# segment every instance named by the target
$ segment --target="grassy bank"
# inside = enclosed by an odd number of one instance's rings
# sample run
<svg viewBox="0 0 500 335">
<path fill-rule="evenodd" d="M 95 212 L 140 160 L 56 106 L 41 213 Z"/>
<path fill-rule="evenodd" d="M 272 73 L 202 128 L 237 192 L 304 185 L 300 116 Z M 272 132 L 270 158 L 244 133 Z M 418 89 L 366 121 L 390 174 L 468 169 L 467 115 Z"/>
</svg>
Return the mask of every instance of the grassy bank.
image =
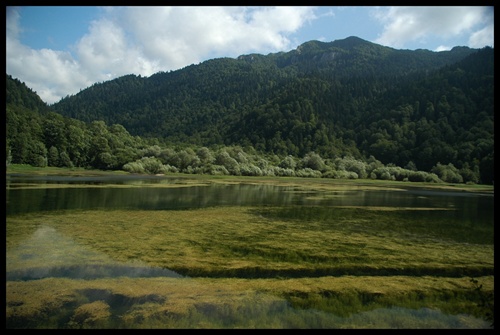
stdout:
<svg viewBox="0 0 500 335">
<path fill-rule="evenodd" d="M 7 166 L 6 171 L 7 174 L 17 174 L 40 175 L 53 175 L 76 176 L 94 176 L 117 175 L 128 175 L 128 173 L 124 171 L 108 171 L 98 170 L 79 168 L 70 168 L 48 167 L 35 167 L 30 165 L 22 164 L 11 164 Z"/>
<path fill-rule="evenodd" d="M 349 189 L 356 188 L 360 189 L 375 188 L 386 188 L 413 187 L 433 189 L 454 190 L 461 191 L 494 193 L 494 185 L 464 184 L 412 182 L 407 182 L 383 180 L 361 179 L 341 179 L 319 178 L 283 177 L 232 176 L 220 175 L 208 175 L 194 174 L 172 173 L 164 177 L 193 179 L 213 183 L 222 183 L 226 184 L 231 183 L 268 184 L 287 186 L 295 186 L 319 190 L 327 190 L 343 188 Z M 12 164 L 7 167 L 6 172 L 8 174 L 45 175 L 49 176 L 53 175 L 66 176 L 111 176 L 115 175 L 124 176 L 131 176 L 131 174 L 122 170 L 116 171 L 91 170 L 80 168 L 34 167 L 29 165 Z"/>
</svg>

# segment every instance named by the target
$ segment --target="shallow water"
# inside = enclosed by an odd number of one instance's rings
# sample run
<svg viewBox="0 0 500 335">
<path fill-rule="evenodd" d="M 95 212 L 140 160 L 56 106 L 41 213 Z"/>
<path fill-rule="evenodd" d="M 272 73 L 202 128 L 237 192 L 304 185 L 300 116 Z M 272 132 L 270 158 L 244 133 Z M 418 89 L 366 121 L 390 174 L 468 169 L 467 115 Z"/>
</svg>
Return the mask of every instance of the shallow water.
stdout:
<svg viewBox="0 0 500 335">
<path fill-rule="evenodd" d="M 493 221 L 493 195 L 452 191 L 437 191 L 420 188 L 401 186 L 399 190 L 370 189 L 336 190 L 315 191 L 294 186 L 276 186 L 272 185 L 195 183 L 191 187 L 186 178 L 159 177 L 152 176 L 74 177 L 29 177 L 20 176 L 7 176 L 6 203 L 7 217 L 23 214 L 61 210 L 108 210 L 117 209 L 168 210 L 191 209 L 221 206 L 227 207 L 250 206 L 258 208 L 279 207 L 285 210 L 304 210 L 300 215 L 310 215 L 317 219 L 322 215 L 328 215 L 332 207 L 410 208 L 419 210 L 417 215 L 434 215 L 432 209 L 436 209 L 443 217 L 452 218 L 457 225 L 470 233 L 483 231 L 482 227 L 490 227 Z M 61 234 L 54 228 L 41 224 L 33 232 L 31 236 L 15 248 L 7 250 L 6 265 L 6 281 L 31 281 L 46 278 L 64 278 L 88 280 L 107 278 L 153 278 L 157 277 L 180 278 L 184 277 L 168 269 L 150 267 L 135 261 L 125 263 L 113 261 L 107 256 L 90 249 Z M 465 315 L 447 315 L 439 311 L 425 308 L 416 310 L 400 308 L 377 309 L 343 318 L 312 310 L 297 311 L 285 304 L 275 318 L 296 313 L 302 317 L 306 328 L 318 324 L 319 328 L 341 327 L 364 328 L 427 328 L 426 325 L 438 328 L 488 328 L 488 322 Z M 235 322 L 234 327 L 242 326 Z"/>
</svg>

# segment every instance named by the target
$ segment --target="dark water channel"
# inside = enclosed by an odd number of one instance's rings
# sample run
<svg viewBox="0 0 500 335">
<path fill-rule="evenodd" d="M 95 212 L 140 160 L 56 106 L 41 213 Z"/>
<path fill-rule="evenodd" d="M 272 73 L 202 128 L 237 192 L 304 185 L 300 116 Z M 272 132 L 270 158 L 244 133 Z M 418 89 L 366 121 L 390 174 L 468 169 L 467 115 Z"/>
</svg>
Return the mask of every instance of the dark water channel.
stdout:
<svg viewBox="0 0 500 335">
<path fill-rule="evenodd" d="M 386 190 L 314 191 L 308 192 L 294 187 L 284 186 L 242 184 L 208 184 L 201 186 L 183 186 L 183 179 L 160 177 L 132 177 L 126 176 L 104 177 L 37 177 L 7 176 L 6 214 L 11 215 L 43 211 L 70 209 L 121 209 L 164 210 L 189 209 L 218 206 L 282 206 L 305 205 L 336 206 L 368 206 L 445 208 L 454 209 L 457 215 L 464 220 L 491 223 L 493 218 L 493 194 L 455 191 L 440 191 L 411 187 L 399 190 Z M 132 187 L 87 187 L 90 185 L 116 185 Z M 47 188 L 25 188 L 26 184 L 32 184 Z M 52 187 L 58 184 L 69 184 L 73 187 Z M 178 185 L 184 187 L 164 187 L 165 185 L 174 186 Z"/>
</svg>

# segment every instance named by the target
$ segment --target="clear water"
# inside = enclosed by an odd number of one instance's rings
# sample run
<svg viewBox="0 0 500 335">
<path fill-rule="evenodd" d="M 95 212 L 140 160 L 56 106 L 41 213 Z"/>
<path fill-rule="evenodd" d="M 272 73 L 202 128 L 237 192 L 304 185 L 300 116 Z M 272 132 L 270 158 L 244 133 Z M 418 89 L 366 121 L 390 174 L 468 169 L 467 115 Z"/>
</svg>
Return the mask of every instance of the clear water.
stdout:
<svg viewBox="0 0 500 335">
<path fill-rule="evenodd" d="M 167 210 L 190 209 L 217 206 L 242 206 L 298 208 L 313 205 L 319 208 L 330 208 L 336 206 L 354 206 L 444 208 L 453 209 L 444 215 L 452 216 L 457 223 L 466 227 L 492 226 L 494 204 L 493 195 L 455 191 L 440 191 L 411 187 L 394 190 L 370 190 L 306 191 L 297 187 L 247 184 L 209 184 L 194 186 L 185 186 L 186 178 L 120 176 L 110 177 L 41 177 L 7 176 L 6 203 L 6 216 L 57 210 L 86 209 L 122 209 Z M 11 281 L 35 280 L 48 277 L 56 277 L 78 279 L 91 279 L 126 276 L 135 278 L 142 277 L 171 277 L 178 278 L 182 276 L 168 269 L 153 268 L 137 263 L 130 264 L 107 262 L 101 264 L 75 265 L 74 258 L 93 259 L 106 257 L 79 245 L 74 241 L 59 234 L 54 228 L 40 225 L 30 238 L 14 250 L 8 250 L 6 280 Z M 465 316 L 450 316 L 434 310 L 424 309 L 415 310 L 399 308 L 378 309 L 353 315 L 347 319 L 312 311 L 294 311 L 285 302 L 286 314 L 299 313 L 303 319 L 326 320 L 323 326 L 341 327 L 346 325 L 359 324 L 361 328 L 400 328 L 412 321 L 416 328 L 424 328 L 435 323 L 436 328 L 460 328 L 469 326 L 475 322 L 478 328 L 488 327 L 488 322 Z M 18 269 L 9 271 L 15 261 L 37 257 L 40 264 L 53 263 L 56 256 L 59 266 Z M 54 244 L 59 247 L 56 253 L 53 249 Z M 467 318 L 466 324 L 460 322 Z M 37 186 L 30 189 L 27 185 Z"/>
</svg>

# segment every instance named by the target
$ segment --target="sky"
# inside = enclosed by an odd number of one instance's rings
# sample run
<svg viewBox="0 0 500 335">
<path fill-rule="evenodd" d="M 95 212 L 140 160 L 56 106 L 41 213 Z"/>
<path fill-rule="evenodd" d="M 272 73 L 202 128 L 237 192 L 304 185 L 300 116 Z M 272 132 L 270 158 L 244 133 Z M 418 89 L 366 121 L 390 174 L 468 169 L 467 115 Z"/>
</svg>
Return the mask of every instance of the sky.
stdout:
<svg viewBox="0 0 500 335">
<path fill-rule="evenodd" d="M 6 7 L 6 73 L 26 84 L 48 104 L 52 104 L 69 95 L 73 95 L 97 82 L 102 82 L 129 74 L 147 77 L 160 71 L 173 71 L 214 58 L 225 57 L 235 58 L 243 54 L 257 53 L 265 55 L 282 51 L 287 52 L 310 40 L 329 42 L 355 36 L 371 42 L 398 49 L 426 49 L 437 52 L 449 50 L 455 46 L 467 46 L 473 48 L 494 47 L 494 7 L 418 6 L 377 7 L 373 6 L 334 7 L 276 6 L 183 7 L 179 6 L 144 7 L 46 6 Z"/>
</svg>

